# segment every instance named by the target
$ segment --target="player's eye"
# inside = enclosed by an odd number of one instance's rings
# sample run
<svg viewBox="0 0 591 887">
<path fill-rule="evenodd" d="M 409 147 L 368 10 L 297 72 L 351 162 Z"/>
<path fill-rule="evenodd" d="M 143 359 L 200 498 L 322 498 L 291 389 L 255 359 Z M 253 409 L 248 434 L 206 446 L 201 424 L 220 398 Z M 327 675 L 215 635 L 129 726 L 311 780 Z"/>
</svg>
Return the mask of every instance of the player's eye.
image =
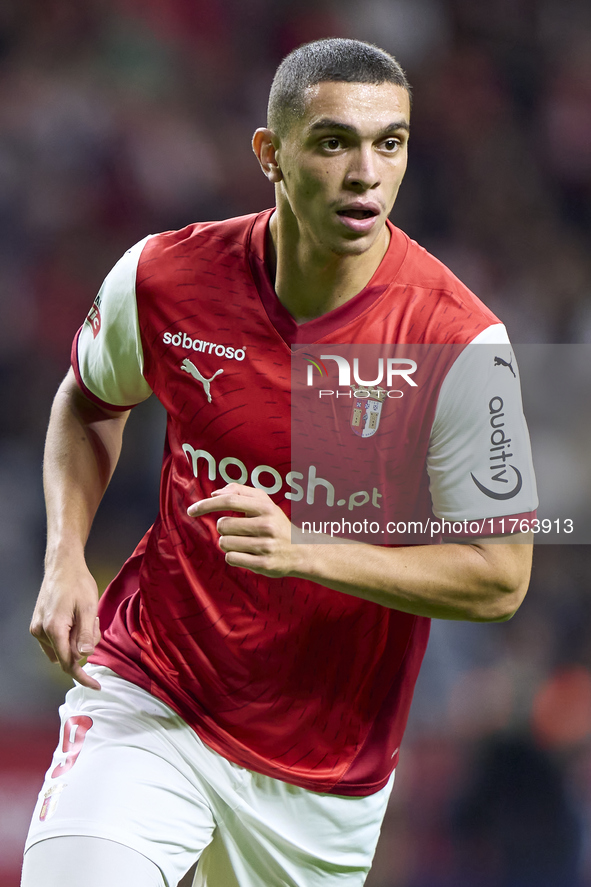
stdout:
<svg viewBox="0 0 591 887">
<path fill-rule="evenodd" d="M 384 140 L 383 145 L 384 149 L 388 152 L 393 153 L 399 149 L 401 145 L 400 140 L 396 138 L 389 138 Z"/>
<path fill-rule="evenodd" d="M 324 139 L 321 144 L 323 148 L 329 151 L 337 151 L 342 147 L 342 143 L 340 139 L 336 137 L 329 137 L 331 138 Z"/>
</svg>

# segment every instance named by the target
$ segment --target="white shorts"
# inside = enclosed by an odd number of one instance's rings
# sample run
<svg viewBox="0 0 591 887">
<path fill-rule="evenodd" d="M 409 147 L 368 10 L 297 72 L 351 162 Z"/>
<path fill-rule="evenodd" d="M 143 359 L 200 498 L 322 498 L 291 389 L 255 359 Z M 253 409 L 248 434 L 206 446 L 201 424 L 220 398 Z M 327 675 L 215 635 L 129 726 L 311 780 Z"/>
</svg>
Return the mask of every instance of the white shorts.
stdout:
<svg viewBox="0 0 591 887">
<path fill-rule="evenodd" d="M 201 858 L 194 884 L 212 887 L 330 887 L 361 887 L 372 861 L 394 776 L 383 790 L 366 797 L 346 797 L 312 792 L 242 768 L 209 749 L 172 709 L 145 691 L 100 665 L 86 668 L 102 684 L 100 692 L 75 684 L 60 711 L 62 725 L 59 743 L 36 805 L 26 847 L 48 838 L 69 835 L 92 836 L 112 840 L 140 852 L 160 868 L 167 887 L 174 887 L 196 860 Z"/>
</svg>

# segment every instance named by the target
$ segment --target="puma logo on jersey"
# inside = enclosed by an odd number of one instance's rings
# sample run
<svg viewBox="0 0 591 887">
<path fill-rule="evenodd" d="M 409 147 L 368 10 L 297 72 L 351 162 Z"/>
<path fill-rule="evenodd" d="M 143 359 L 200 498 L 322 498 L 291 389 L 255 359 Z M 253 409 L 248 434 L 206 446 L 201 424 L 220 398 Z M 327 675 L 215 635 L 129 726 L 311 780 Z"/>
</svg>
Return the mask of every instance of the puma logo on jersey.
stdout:
<svg viewBox="0 0 591 887">
<path fill-rule="evenodd" d="M 509 363 L 500 357 L 496 356 L 494 358 L 494 366 L 504 366 L 510 369 L 511 372 L 516 379 L 516 374 L 513 369 L 512 364 L 512 359 Z"/>
<path fill-rule="evenodd" d="M 207 398 L 208 403 L 212 403 L 211 387 L 211 383 L 215 377 L 224 372 L 222 368 L 215 372 L 211 378 L 205 378 L 191 360 L 185 359 L 181 365 L 181 369 L 189 373 L 194 378 L 202 384 Z"/>
</svg>

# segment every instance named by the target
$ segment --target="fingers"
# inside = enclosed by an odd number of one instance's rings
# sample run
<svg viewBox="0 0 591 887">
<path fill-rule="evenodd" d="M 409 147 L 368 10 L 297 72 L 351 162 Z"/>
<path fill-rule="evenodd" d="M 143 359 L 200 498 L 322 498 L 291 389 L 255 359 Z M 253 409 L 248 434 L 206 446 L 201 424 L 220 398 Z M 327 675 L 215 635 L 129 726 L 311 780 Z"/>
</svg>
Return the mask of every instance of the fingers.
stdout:
<svg viewBox="0 0 591 887">
<path fill-rule="evenodd" d="M 222 536 L 251 536 L 270 537 L 274 535 L 274 527 L 271 521 L 265 516 L 256 515 L 251 517 L 242 517 L 226 516 L 220 517 L 217 521 L 216 526 L 218 533 Z"/>
<path fill-rule="evenodd" d="M 94 648 L 87 653 L 78 651 L 74 639 L 74 629 L 69 638 L 54 632 L 52 641 L 44 631 L 42 636 L 36 636 L 43 651 L 52 663 L 58 663 L 63 671 L 78 682 L 90 688 L 100 690 L 100 684 L 83 670 L 83 664 Z M 98 616 L 96 620 L 98 626 Z"/>
<path fill-rule="evenodd" d="M 74 654 L 78 654 L 78 658 L 91 655 L 100 639 L 100 626 L 98 616 L 95 615 L 95 609 L 91 608 L 81 618 L 77 632 L 72 632 L 72 639 L 74 642 L 72 649 Z"/>
<path fill-rule="evenodd" d="M 81 661 L 73 664 L 72 668 L 68 672 L 75 681 L 91 689 L 101 690 L 101 686 L 99 682 L 85 672 L 81 663 Z"/>
<path fill-rule="evenodd" d="M 40 618 L 32 622 L 30 632 L 38 641 L 47 657 L 54 663 L 58 662 L 64 671 L 68 671 L 72 663 L 72 651 L 70 645 L 70 624 L 61 625 L 59 620 L 49 617 L 45 619 Z"/>
<path fill-rule="evenodd" d="M 289 554 L 291 546 L 291 523 L 282 510 L 264 491 L 234 483 L 222 489 L 214 491 L 209 498 L 192 504 L 188 509 L 189 516 L 196 517 L 219 512 L 232 512 L 217 519 L 216 528 L 220 535 L 219 547 L 225 554 L 225 561 L 230 566 L 243 568 L 272 577 L 287 575 L 294 557 Z"/>
<path fill-rule="evenodd" d="M 262 490 L 235 482 L 234 482 L 221 489 L 212 491 L 212 497 L 218 497 L 227 494 L 236 494 L 248 498 L 268 498 L 267 494 Z"/>
<path fill-rule="evenodd" d="M 234 483 L 222 489 L 213 491 L 210 498 L 201 500 L 189 506 L 187 513 L 192 517 L 196 517 L 211 513 L 222 511 L 231 512 L 238 512 L 251 517 L 259 515 L 275 504 L 264 491 Z"/>
<path fill-rule="evenodd" d="M 233 551 L 226 553 L 225 560 L 228 565 L 234 567 L 238 567 L 249 570 L 251 572 L 257 573 L 269 576 L 278 575 L 269 567 L 265 558 L 260 557 L 256 557 L 248 553 Z"/>
<path fill-rule="evenodd" d="M 238 552 L 242 552 L 258 556 L 269 556 L 273 554 L 276 546 L 275 540 L 270 537 L 266 538 L 256 534 L 244 534 L 240 535 L 220 535 L 219 546 L 222 551 L 227 552 L 233 551 Z"/>
<path fill-rule="evenodd" d="M 37 639 L 41 648 L 50 661 L 54 664 L 58 662 L 58 658 L 50 642 L 37 637 Z M 30 632 L 33 634 L 33 631 Z"/>
<path fill-rule="evenodd" d="M 80 683 L 93 689 L 100 689 L 100 684 L 83 671 L 83 664 L 87 656 L 91 655 L 100 639 L 100 627 L 96 609 L 96 598 L 89 601 L 73 603 L 71 607 L 66 603 L 64 610 L 60 606 L 48 607 L 46 600 L 41 600 L 37 607 L 31 623 L 30 632 L 38 641 L 44 653 L 52 663 L 58 663 L 64 672 Z"/>
</svg>

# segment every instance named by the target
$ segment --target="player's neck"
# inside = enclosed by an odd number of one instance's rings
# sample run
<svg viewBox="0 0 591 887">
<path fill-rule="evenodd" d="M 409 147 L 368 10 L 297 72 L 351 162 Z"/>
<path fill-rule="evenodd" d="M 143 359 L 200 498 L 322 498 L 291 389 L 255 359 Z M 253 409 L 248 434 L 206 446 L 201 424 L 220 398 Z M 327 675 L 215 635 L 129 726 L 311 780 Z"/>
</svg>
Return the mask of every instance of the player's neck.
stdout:
<svg viewBox="0 0 591 887">
<path fill-rule="evenodd" d="M 372 278 L 387 250 L 390 239 L 388 228 L 384 229 L 384 235 L 365 252 L 355 255 L 337 255 L 311 248 L 283 226 L 275 212 L 269 228 L 268 257 L 269 268 L 279 300 L 299 324 L 321 316 L 343 305 L 364 289 Z"/>
</svg>

